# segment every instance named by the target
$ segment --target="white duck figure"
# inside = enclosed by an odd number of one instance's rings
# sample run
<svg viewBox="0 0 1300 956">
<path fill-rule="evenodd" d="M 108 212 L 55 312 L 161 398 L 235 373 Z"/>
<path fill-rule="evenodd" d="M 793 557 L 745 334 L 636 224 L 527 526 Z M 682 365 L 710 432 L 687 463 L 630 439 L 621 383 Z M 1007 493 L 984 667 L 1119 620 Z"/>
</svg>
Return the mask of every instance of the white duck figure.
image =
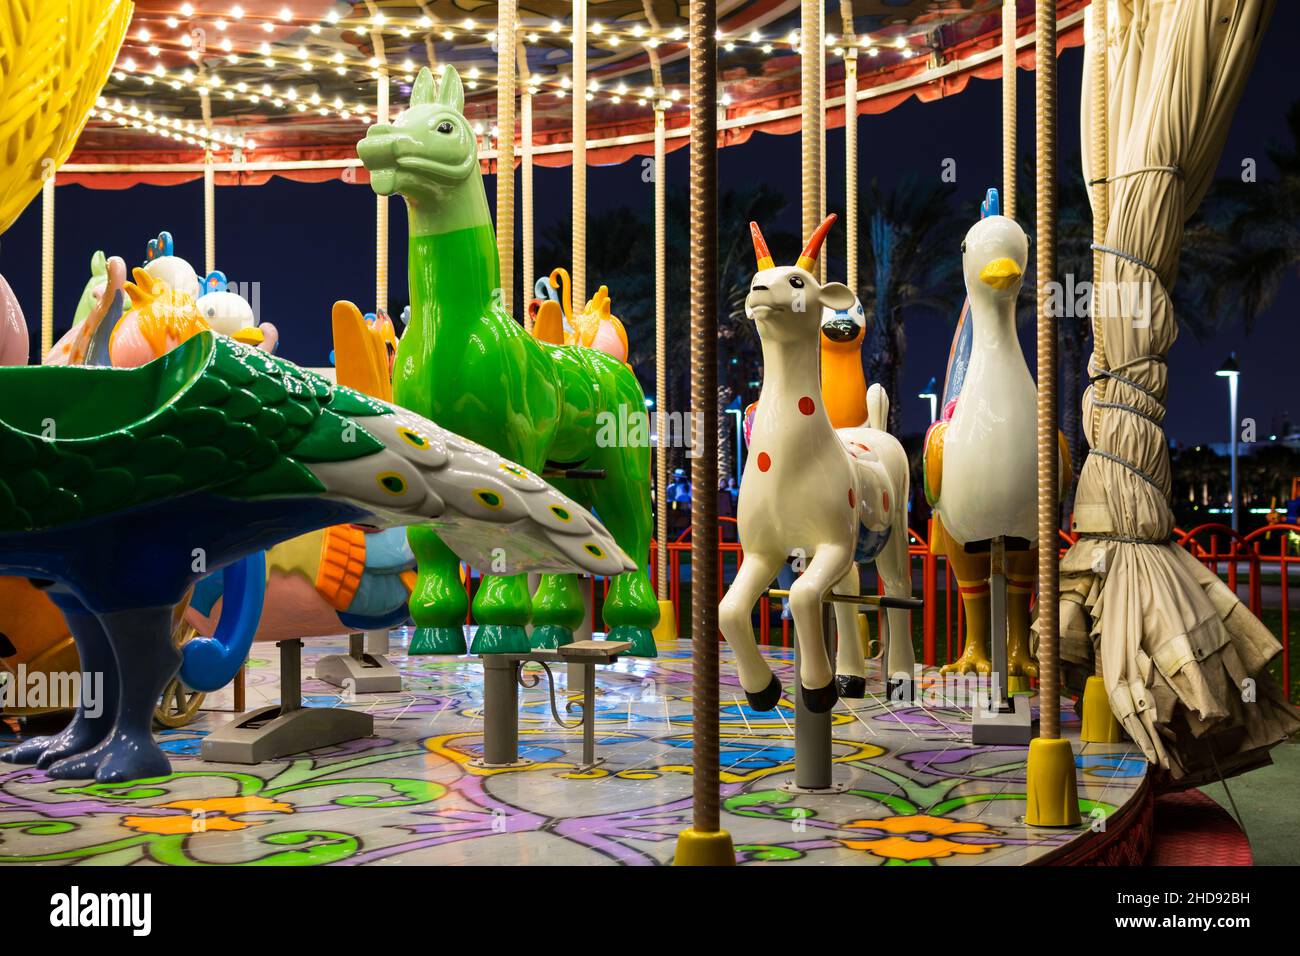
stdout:
<svg viewBox="0 0 1300 956">
<path fill-rule="evenodd" d="M 933 551 L 947 555 L 956 573 L 967 621 L 967 645 L 961 658 L 942 671 L 989 673 L 989 542 L 1001 536 L 1007 545 L 1009 677 L 1037 677 L 1037 666 L 1029 652 L 1029 599 L 1033 585 L 1034 553 L 1031 549 L 1037 538 L 1037 451 L 1036 428 L 1037 386 L 1030 373 L 1016 332 L 1015 311 L 1028 253 L 1028 237 L 1013 219 L 991 214 L 971 227 L 962 245 L 963 267 L 973 332 L 969 362 L 951 417 L 932 426 L 924 444 L 925 493 L 936 514 Z M 1070 464 L 1063 440 L 1060 445 L 1062 489 L 1070 485 Z"/>
<path fill-rule="evenodd" d="M 1036 422 L 1037 388 L 1022 351 L 1015 325 L 1016 302 L 1028 253 L 1027 236 L 1014 220 L 1000 215 L 982 219 L 971 228 L 963 243 L 963 270 L 970 303 L 973 338 L 969 368 L 953 414 L 942 434 L 942 489 L 935 489 L 934 508 L 949 535 L 960 544 L 988 541 L 999 536 L 1031 542 L 1037 538 L 1036 497 L 1037 467 Z"/>
</svg>

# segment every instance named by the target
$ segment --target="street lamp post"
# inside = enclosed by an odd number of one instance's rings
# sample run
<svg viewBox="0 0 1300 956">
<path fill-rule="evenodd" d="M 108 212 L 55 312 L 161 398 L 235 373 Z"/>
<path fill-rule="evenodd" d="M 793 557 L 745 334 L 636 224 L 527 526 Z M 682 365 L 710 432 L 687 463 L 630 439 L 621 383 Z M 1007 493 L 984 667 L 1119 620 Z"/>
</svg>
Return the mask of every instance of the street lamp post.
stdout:
<svg viewBox="0 0 1300 956">
<path fill-rule="evenodd" d="M 1239 531 L 1238 457 L 1238 393 L 1240 370 L 1233 351 L 1217 371 L 1216 375 L 1227 379 L 1229 388 L 1230 430 L 1231 454 L 1230 487 L 1231 517 L 1231 526 L 1234 531 Z"/>
<path fill-rule="evenodd" d="M 930 410 L 930 423 L 933 424 L 937 419 L 937 403 L 938 399 L 936 378 L 932 376 L 929 381 L 924 390 L 918 394 L 918 397 L 929 400 Z"/>
</svg>

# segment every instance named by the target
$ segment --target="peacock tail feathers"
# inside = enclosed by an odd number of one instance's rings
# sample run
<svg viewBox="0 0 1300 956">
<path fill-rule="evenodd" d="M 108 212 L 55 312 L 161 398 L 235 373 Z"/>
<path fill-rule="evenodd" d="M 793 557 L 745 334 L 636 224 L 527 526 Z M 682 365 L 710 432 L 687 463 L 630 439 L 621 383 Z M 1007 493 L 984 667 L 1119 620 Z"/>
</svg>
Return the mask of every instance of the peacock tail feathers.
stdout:
<svg viewBox="0 0 1300 956">
<path fill-rule="evenodd" d="M 589 573 L 616 574 L 636 567 L 594 517 L 529 471 L 410 412 L 338 385 L 287 361 L 205 331 L 159 359 L 137 369 L 74 367 L 20 367 L 0 370 L 0 531 L 40 531 L 199 492 L 232 499 L 279 498 L 326 497 L 366 509 L 380 526 L 430 521 L 454 550 L 471 563 L 495 573 L 581 568 Z"/>
</svg>

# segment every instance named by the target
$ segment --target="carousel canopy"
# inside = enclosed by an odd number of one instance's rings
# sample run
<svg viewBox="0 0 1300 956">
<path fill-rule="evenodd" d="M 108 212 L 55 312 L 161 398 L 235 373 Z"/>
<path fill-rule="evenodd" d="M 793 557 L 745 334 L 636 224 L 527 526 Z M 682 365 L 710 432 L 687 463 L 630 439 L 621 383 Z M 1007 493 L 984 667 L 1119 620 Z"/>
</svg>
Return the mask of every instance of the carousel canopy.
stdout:
<svg viewBox="0 0 1300 956">
<path fill-rule="evenodd" d="M 258 184 L 274 174 L 305 181 L 366 178 L 355 166 L 355 143 L 377 118 L 380 85 L 387 83 L 394 110 L 401 109 L 419 67 L 452 64 L 463 74 L 467 94 L 466 114 L 480 131 L 483 159 L 489 170 L 495 158 L 498 35 L 496 4 L 454 0 L 338 2 L 334 0 L 136 0 L 134 15 L 113 72 L 59 182 L 105 188 L 178 183 L 199 177 L 209 149 L 221 184 Z M 1000 76 L 1001 0 L 830 0 L 824 18 L 827 126 L 843 125 L 845 64 L 850 57 L 858 63 L 858 113 L 882 113 L 913 95 L 925 100 L 960 92 L 971 78 Z M 653 152 L 654 105 L 665 109 L 669 151 L 687 145 L 687 23 L 679 4 L 662 0 L 590 0 L 586 30 L 588 163 L 608 165 Z M 755 132 L 792 133 L 799 131 L 799 0 L 718 0 L 720 146 L 744 142 Z M 533 162 L 560 167 L 571 162 L 573 40 L 570 0 L 522 0 L 516 30 L 517 90 L 531 99 Z M 1059 46 L 1081 44 L 1084 0 L 1061 0 Z M 1020 65 L 1032 69 L 1033 0 L 1019 0 Z"/>
</svg>

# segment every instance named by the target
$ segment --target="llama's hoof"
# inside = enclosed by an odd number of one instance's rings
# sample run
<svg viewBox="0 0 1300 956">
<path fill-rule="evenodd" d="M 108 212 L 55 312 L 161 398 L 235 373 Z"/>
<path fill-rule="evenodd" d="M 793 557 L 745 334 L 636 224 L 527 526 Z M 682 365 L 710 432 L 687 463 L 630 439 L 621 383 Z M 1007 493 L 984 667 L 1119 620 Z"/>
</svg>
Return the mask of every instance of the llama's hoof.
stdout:
<svg viewBox="0 0 1300 956">
<path fill-rule="evenodd" d="M 838 698 L 838 687 L 836 681 L 832 680 L 822 688 L 809 689 L 800 684 L 800 692 L 805 708 L 812 713 L 825 713 L 832 710 Z"/>
<path fill-rule="evenodd" d="M 611 628 L 606 637 L 606 641 L 628 641 L 632 645 L 627 652 L 627 656 L 643 658 L 657 658 L 657 649 L 652 632 L 649 628 L 629 625 L 621 625 Z"/>
<path fill-rule="evenodd" d="M 776 676 L 772 675 L 769 684 L 762 691 L 755 693 L 745 691 L 749 708 L 753 711 L 766 712 L 775 709 L 782 696 L 782 687 Z"/>
<path fill-rule="evenodd" d="M 540 624 L 534 626 L 530 637 L 531 649 L 555 649 L 573 642 L 573 633 L 572 629 L 557 624 Z"/>
<path fill-rule="evenodd" d="M 892 703 L 913 703 L 915 699 L 915 681 L 910 678 L 902 677 L 896 677 L 887 679 L 886 686 L 886 699 Z"/>
<path fill-rule="evenodd" d="M 444 655 L 465 655 L 467 652 L 463 626 L 457 625 L 446 627 L 417 627 L 412 634 L 407 656 Z"/>
<path fill-rule="evenodd" d="M 522 625 L 492 624 L 481 623 L 476 630 L 469 653 L 473 655 L 514 653 L 527 653 L 532 649 L 526 630 Z"/>
<path fill-rule="evenodd" d="M 864 699 L 866 695 L 866 677 L 856 675 L 836 675 L 836 681 L 839 697 L 853 699 Z"/>
</svg>

